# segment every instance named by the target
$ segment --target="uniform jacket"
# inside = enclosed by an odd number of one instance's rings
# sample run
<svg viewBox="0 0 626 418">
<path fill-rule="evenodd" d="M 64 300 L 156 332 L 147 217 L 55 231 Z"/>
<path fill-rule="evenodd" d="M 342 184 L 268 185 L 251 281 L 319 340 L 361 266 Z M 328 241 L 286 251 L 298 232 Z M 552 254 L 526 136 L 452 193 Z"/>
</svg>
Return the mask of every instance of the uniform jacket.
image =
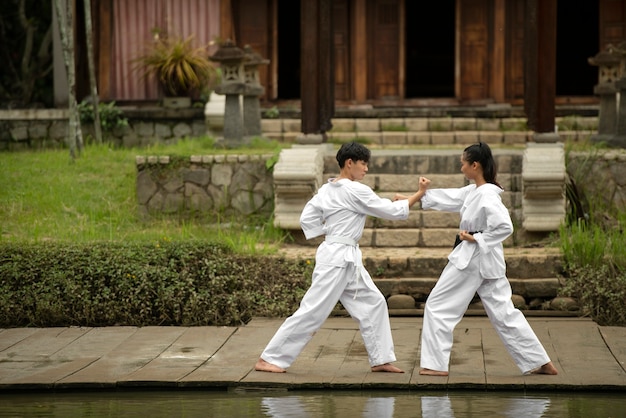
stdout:
<svg viewBox="0 0 626 418">
<path fill-rule="evenodd" d="M 478 187 L 474 184 L 456 189 L 429 189 L 421 200 L 422 209 L 432 209 L 450 212 L 459 212 L 461 217 L 460 230 L 479 231 L 473 235 L 476 242 L 463 241 L 448 255 L 448 260 L 459 270 L 465 269 L 474 258 L 478 258 L 480 275 L 486 279 L 495 279 L 507 276 L 502 242 L 513 233 L 513 226 L 508 210 L 502 202 L 500 195 L 503 190 L 494 184 L 488 183 Z"/>
<path fill-rule="evenodd" d="M 409 212 L 408 200 L 392 201 L 388 199 L 379 197 L 370 187 L 359 182 L 343 179 L 335 182 L 330 178 L 307 203 L 301 214 L 300 223 L 306 238 L 309 239 L 323 235 L 329 236 L 346 237 L 357 243 L 362 235 L 367 216 L 396 220 L 407 219 Z M 352 246 L 335 243 L 331 243 L 324 241 L 317 250 L 316 263 L 330 264 L 337 266 L 343 266 L 348 262 L 361 265 L 362 254 L 358 246 Z"/>
</svg>

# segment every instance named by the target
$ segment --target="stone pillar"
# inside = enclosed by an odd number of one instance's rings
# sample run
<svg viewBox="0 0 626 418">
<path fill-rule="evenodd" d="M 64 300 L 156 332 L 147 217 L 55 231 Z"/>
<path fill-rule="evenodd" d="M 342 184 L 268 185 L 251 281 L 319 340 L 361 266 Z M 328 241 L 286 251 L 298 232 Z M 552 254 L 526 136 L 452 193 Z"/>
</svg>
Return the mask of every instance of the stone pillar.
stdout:
<svg viewBox="0 0 626 418">
<path fill-rule="evenodd" d="M 607 142 L 616 133 L 617 119 L 617 105 L 616 88 L 615 84 L 620 76 L 620 59 L 619 55 L 613 46 L 609 45 L 604 51 L 600 51 L 597 55 L 588 59 L 588 62 L 592 65 L 598 66 L 598 83 L 594 88 L 594 93 L 600 97 L 598 133 L 591 136 L 592 142 Z"/>
<path fill-rule="evenodd" d="M 565 188 L 566 172 L 564 148 L 562 143 L 529 143 L 523 156 L 522 184 L 523 196 L 522 200 L 523 220 L 523 226 L 526 231 L 533 232 L 551 232 L 558 231 L 560 226 L 565 219 L 566 209 Z"/>
<path fill-rule="evenodd" d="M 299 219 L 303 209 L 308 200 L 314 195 L 323 182 L 324 160 L 325 154 L 332 151 L 331 144 L 302 145 L 296 144 L 291 148 L 282 150 L 273 171 L 274 193 L 274 225 L 280 228 L 290 230 L 301 230 Z"/>
<path fill-rule="evenodd" d="M 269 63 L 269 60 L 263 58 L 248 45 L 244 46 L 244 63 L 245 89 L 243 100 L 243 119 L 244 135 L 249 137 L 262 136 L 261 122 L 260 97 L 264 92 L 264 87 L 260 84 L 259 69 L 259 65 L 265 65 Z"/>
<path fill-rule="evenodd" d="M 231 148 L 241 145 L 243 141 L 243 124 L 241 110 L 240 97 L 245 91 L 244 73 L 243 66 L 244 53 L 241 49 L 237 48 L 230 39 L 221 44 L 219 48 L 214 55 L 210 57 L 210 60 L 219 62 L 222 73 L 222 83 L 214 89 L 216 93 L 226 96 L 224 114 L 223 139 L 224 146 Z"/>
</svg>

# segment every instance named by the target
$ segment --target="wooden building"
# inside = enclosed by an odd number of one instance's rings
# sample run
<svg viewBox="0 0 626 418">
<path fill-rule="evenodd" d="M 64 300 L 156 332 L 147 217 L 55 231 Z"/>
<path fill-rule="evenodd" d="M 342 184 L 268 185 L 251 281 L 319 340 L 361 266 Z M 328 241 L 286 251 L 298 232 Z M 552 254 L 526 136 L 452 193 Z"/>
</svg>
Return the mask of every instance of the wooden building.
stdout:
<svg viewBox="0 0 626 418">
<path fill-rule="evenodd" d="M 524 99 L 524 79 L 527 0 L 439 0 L 424 6 L 423 2 L 406 0 L 334 0 L 325 2 L 330 5 L 332 79 L 335 103 L 339 106 L 346 104 L 370 104 L 377 106 L 483 105 L 497 103 L 522 104 Z M 199 44 L 231 37 L 238 46 L 250 45 L 262 56 L 270 60 L 270 64 L 261 68 L 261 81 L 265 88 L 264 103 L 300 100 L 303 70 L 308 64 L 306 54 L 300 54 L 303 43 L 302 29 L 307 21 L 318 17 L 306 15 L 306 2 L 317 0 L 135 0 L 97 0 L 93 7 L 96 11 L 99 91 L 103 100 L 138 102 L 158 99 L 156 86 L 146 85 L 130 64 L 145 42 L 150 42 L 154 27 L 166 28 L 183 36 L 194 34 Z M 556 32 L 555 63 L 555 81 L 556 103 L 577 104 L 598 103 L 592 89 L 598 80 L 598 70 L 587 61 L 609 44 L 617 44 L 626 39 L 626 0 L 583 0 L 579 2 L 557 0 L 553 24 Z M 88 87 L 83 82 L 78 89 L 87 95 Z"/>
</svg>

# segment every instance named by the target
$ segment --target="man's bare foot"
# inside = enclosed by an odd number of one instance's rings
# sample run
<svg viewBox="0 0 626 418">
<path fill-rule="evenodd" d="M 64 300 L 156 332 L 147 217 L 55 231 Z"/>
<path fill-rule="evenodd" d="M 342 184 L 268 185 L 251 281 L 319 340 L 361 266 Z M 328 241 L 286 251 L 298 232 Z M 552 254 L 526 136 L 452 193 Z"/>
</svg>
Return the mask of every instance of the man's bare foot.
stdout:
<svg viewBox="0 0 626 418">
<path fill-rule="evenodd" d="M 384 364 L 371 367 L 371 371 L 374 372 L 379 372 L 400 373 L 404 373 L 404 371 L 389 363 Z"/>
<path fill-rule="evenodd" d="M 532 371 L 531 370 L 531 374 L 540 374 L 553 375 L 557 375 L 558 373 L 557 369 L 555 367 L 552 362 L 549 362 L 536 369 Z"/>
<path fill-rule="evenodd" d="M 419 372 L 420 375 L 435 376 L 448 376 L 450 372 L 446 371 L 439 371 L 425 368 L 421 368 Z"/>
<path fill-rule="evenodd" d="M 260 358 L 255 365 L 255 369 L 256 371 L 260 371 L 276 373 L 284 373 L 287 371 L 286 370 L 268 362 Z"/>
</svg>

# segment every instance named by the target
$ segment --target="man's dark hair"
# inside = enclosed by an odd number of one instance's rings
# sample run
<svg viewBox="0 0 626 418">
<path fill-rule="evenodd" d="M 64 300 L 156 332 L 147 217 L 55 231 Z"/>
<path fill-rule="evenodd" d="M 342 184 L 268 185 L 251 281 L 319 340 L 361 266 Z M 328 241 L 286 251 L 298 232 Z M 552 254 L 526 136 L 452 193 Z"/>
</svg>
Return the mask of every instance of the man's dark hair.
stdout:
<svg viewBox="0 0 626 418">
<path fill-rule="evenodd" d="M 341 146 L 337 153 L 336 158 L 339 165 L 340 169 L 344 167 L 346 160 L 350 159 L 354 161 L 363 161 L 368 164 L 371 154 L 370 150 L 362 144 L 354 142 L 349 142 L 351 143 L 346 143 Z"/>
</svg>

